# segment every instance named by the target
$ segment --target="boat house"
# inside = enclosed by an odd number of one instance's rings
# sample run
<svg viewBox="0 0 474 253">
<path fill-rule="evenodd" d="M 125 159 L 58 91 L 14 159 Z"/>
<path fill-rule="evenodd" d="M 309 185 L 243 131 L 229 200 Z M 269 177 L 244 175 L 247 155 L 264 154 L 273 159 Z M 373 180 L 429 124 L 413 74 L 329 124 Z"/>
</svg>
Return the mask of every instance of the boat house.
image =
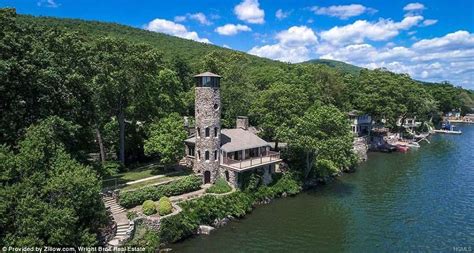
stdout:
<svg viewBox="0 0 474 253">
<path fill-rule="evenodd" d="M 260 172 L 263 176 L 263 181 L 268 184 L 271 180 L 271 175 L 275 170 L 281 161 L 279 152 L 270 151 L 270 144 L 256 135 L 250 129 L 248 117 L 241 116 L 237 117 L 235 129 L 221 129 L 221 125 L 220 80 L 220 76 L 207 72 L 195 76 L 196 80 L 195 97 L 195 131 L 194 135 L 185 140 L 186 160 L 191 164 L 195 173 L 203 176 L 203 183 L 214 183 L 219 177 L 224 178 L 234 187 L 240 187 L 243 179 L 242 173 L 247 172 Z"/>
</svg>

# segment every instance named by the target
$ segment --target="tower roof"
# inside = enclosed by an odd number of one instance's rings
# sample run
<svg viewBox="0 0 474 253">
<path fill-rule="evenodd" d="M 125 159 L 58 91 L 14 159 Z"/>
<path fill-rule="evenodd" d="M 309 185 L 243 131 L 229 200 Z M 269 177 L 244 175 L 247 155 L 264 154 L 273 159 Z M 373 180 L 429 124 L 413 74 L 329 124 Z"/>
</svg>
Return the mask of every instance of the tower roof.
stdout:
<svg viewBox="0 0 474 253">
<path fill-rule="evenodd" d="M 206 72 L 193 76 L 196 77 L 220 77 L 218 78 L 222 77 L 218 75 L 210 72 Z"/>
</svg>

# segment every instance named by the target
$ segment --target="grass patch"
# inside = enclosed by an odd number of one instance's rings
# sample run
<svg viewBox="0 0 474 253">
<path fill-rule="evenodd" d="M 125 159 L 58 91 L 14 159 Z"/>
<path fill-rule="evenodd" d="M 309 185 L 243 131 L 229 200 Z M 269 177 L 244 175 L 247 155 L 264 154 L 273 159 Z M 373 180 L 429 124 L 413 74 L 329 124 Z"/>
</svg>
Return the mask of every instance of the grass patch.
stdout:
<svg viewBox="0 0 474 253">
<path fill-rule="evenodd" d="M 119 173 L 112 176 L 108 177 L 103 180 L 103 188 L 113 187 L 137 180 L 159 175 L 163 175 L 170 172 L 172 170 L 163 165 L 155 163 L 151 163 L 137 168 L 134 166 L 128 168 L 133 168 L 128 171 Z"/>
<path fill-rule="evenodd" d="M 119 188 L 123 191 L 127 191 L 134 190 L 144 187 L 157 184 L 171 180 L 176 179 L 178 179 L 190 174 L 189 172 L 178 172 L 176 173 L 171 173 L 168 175 L 158 178 L 144 181 L 139 183 L 128 185 L 122 188 Z"/>
</svg>

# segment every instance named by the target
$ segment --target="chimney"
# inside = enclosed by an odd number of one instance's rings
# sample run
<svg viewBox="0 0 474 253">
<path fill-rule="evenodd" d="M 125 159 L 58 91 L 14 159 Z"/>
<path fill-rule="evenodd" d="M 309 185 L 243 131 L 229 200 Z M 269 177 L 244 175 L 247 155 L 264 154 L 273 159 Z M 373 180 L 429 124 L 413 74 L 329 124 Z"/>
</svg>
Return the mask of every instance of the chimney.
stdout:
<svg viewBox="0 0 474 253">
<path fill-rule="evenodd" d="M 236 127 L 239 128 L 244 129 L 242 130 L 247 130 L 249 126 L 249 122 L 248 117 L 244 116 L 237 116 L 236 123 Z"/>
</svg>

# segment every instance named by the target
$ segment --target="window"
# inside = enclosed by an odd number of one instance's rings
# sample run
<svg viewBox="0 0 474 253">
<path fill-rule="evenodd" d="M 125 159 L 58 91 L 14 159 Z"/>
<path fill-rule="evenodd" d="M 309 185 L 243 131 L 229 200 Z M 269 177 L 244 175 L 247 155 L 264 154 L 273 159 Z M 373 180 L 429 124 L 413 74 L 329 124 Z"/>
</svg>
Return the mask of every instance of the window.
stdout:
<svg viewBox="0 0 474 253">
<path fill-rule="evenodd" d="M 200 137 L 201 136 L 200 132 L 200 128 L 198 126 L 197 131 L 197 136 Z"/>
<path fill-rule="evenodd" d="M 214 137 L 217 137 L 218 135 L 218 129 L 216 126 L 214 129 Z"/>
<path fill-rule="evenodd" d="M 198 160 L 202 159 L 201 158 L 200 151 L 198 149 Z"/>
<path fill-rule="evenodd" d="M 210 130 L 208 126 L 205 130 L 205 136 L 208 137 L 210 136 Z"/>
<path fill-rule="evenodd" d="M 214 104 L 214 108 L 216 111 L 219 107 L 219 106 L 216 102 L 216 104 Z"/>
<path fill-rule="evenodd" d="M 209 159 L 209 151 L 205 151 L 205 160 L 208 161 Z"/>
<path fill-rule="evenodd" d="M 216 149 L 214 152 L 214 158 L 217 162 L 218 158 L 218 153 Z"/>
</svg>

